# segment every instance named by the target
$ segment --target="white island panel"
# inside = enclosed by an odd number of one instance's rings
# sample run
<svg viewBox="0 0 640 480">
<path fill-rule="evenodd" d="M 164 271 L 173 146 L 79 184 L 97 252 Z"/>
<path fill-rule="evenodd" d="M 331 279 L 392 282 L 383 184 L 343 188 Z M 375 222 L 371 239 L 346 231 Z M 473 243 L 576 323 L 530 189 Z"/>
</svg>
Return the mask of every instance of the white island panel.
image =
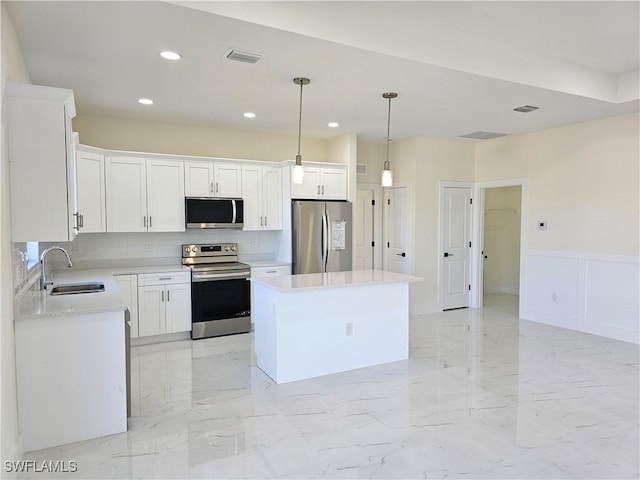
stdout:
<svg viewBox="0 0 640 480">
<path fill-rule="evenodd" d="M 399 274 L 385 275 L 390 272 L 369 271 L 369 273 L 343 272 L 257 279 L 253 281 L 254 303 L 252 314 L 255 324 L 255 344 L 258 367 L 277 383 L 283 383 L 401 360 L 408 359 L 409 282 L 419 278 Z"/>
</svg>

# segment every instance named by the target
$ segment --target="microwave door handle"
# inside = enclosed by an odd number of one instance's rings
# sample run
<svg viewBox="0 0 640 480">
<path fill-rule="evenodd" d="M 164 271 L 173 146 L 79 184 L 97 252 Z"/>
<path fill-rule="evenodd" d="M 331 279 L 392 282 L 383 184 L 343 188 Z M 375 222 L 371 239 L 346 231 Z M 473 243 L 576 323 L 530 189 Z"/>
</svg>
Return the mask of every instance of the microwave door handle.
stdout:
<svg viewBox="0 0 640 480">
<path fill-rule="evenodd" d="M 231 223 L 234 224 L 236 223 L 237 210 L 236 207 L 236 200 L 232 200 L 232 219 Z"/>
</svg>

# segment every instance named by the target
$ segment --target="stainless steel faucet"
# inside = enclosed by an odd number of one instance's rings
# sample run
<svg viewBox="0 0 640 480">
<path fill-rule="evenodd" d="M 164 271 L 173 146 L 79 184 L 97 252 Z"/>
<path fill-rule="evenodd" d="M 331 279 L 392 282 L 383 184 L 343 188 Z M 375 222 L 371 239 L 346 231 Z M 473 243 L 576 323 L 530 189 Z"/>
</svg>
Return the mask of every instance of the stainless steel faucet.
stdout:
<svg viewBox="0 0 640 480">
<path fill-rule="evenodd" d="M 45 258 L 49 252 L 53 250 L 57 250 L 61 251 L 65 254 L 67 261 L 67 267 L 71 269 L 73 265 L 70 257 L 68 253 L 64 248 L 57 246 L 53 246 L 48 248 L 43 251 L 40 257 L 41 271 L 41 280 L 40 282 L 41 290 L 45 290 L 48 286 L 53 284 L 53 281 L 47 280 L 46 275 Z"/>
</svg>

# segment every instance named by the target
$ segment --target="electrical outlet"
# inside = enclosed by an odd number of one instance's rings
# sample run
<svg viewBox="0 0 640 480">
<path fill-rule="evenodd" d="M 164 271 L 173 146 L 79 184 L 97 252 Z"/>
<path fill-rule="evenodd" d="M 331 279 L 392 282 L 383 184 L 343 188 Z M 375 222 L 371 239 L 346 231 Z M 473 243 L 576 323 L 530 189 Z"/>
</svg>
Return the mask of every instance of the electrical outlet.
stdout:
<svg viewBox="0 0 640 480">
<path fill-rule="evenodd" d="M 349 323 L 346 323 L 346 333 L 345 331 L 346 336 L 352 336 L 353 334 L 353 325 L 351 322 L 347 322 Z"/>
</svg>

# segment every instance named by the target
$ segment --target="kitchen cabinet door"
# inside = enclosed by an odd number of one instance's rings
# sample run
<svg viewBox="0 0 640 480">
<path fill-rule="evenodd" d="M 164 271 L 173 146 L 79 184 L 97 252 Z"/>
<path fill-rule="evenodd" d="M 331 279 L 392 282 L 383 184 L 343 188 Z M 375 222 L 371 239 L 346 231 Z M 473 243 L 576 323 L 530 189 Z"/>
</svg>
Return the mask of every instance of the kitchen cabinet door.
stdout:
<svg viewBox="0 0 640 480">
<path fill-rule="evenodd" d="M 201 162 L 185 162 L 185 195 L 191 197 L 211 197 L 214 195 L 213 168 L 213 163 Z"/>
<path fill-rule="evenodd" d="M 341 168 L 322 168 L 321 175 L 321 198 L 328 200 L 345 200 L 347 197 L 347 171 Z"/>
<path fill-rule="evenodd" d="M 262 184 L 262 170 L 261 166 L 247 165 L 242 167 L 242 174 L 244 209 L 243 230 L 261 230 L 264 224 L 263 213 Z"/>
<path fill-rule="evenodd" d="M 106 232 L 106 208 L 105 175 L 104 156 L 99 154 L 79 150 L 77 153 L 77 175 L 78 211 L 81 215 L 79 233 L 87 233 Z"/>
<path fill-rule="evenodd" d="M 145 159 L 127 157 L 107 157 L 105 161 L 106 189 L 107 232 L 142 232 L 147 231 L 146 168 Z"/>
<path fill-rule="evenodd" d="M 138 288 L 138 302 L 139 308 L 138 312 L 139 328 L 139 336 L 141 337 L 166 333 L 165 285 L 152 285 Z"/>
<path fill-rule="evenodd" d="M 282 230 L 283 222 L 282 173 L 281 168 L 277 167 L 263 167 L 262 172 L 262 201 L 264 222 L 264 229 L 269 230 Z"/>
<path fill-rule="evenodd" d="M 116 275 L 115 278 L 119 291 L 130 313 L 131 333 L 131 338 L 137 338 L 139 335 L 138 308 L 138 298 L 137 275 Z"/>
<path fill-rule="evenodd" d="M 320 197 L 321 185 L 321 169 L 316 167 L 310 167 L 304 166 L 304 175 L 302 184 L 296 184 L 292 182 L 292 199 L 316 199 Z"/>
<path fill-rule="evenodd" d="M 165 302 L 166 314 L 166 333 L 184 332 L 191 330 L 191 293 L 190 284 L 175 284 L 166 286 Z"/>
<path fill-rule="evenodd" d="M 40 241 L 72 241 L 76 235 L 74 214 L 78 212 L 76 207 L 75 148 L 70 120 L 76 115 L 72 90 L 6 82 L 6 115 L 11 207 L 12 241 L 17 242 Z"/>
<path fill-rule="evenodd" d="M 228 163 L 214 163 L 214 196 L 222 198 L 242 198 L 242 184 L 241 165 Z"/>
<path fill-rule="evenodd" d="M 147 160 L 146 168 L 147 212 L 148 217 L 147 228 L 151 232 L 168 232 L 185 231 L 184 186 L 184 163 L 175 161 Z"/>
</svg>

